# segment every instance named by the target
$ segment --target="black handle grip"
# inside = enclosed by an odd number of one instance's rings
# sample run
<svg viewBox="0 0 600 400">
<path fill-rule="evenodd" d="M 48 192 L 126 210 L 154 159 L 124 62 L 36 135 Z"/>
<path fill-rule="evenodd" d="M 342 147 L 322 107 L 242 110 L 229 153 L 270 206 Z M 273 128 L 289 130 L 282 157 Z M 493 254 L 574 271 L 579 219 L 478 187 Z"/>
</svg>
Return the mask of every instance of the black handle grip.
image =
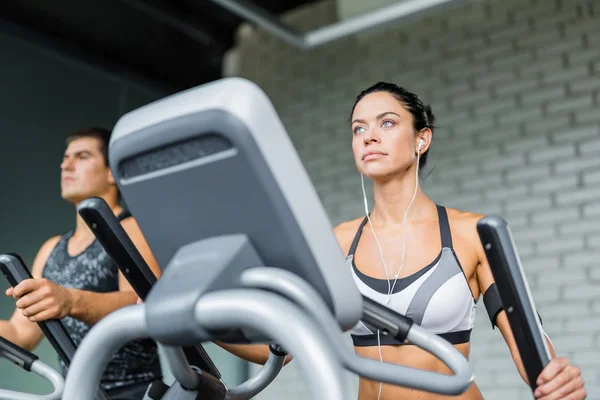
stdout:
<svg viewBox="0 0 600 400">
<path fill-rule="evenodd" d="M 81 202 L 78 207 L 78 213 L 90 228 L 99 242 L 123 274 L 142 301 L 146 298 L 157 279 L 153 272 L 145 261 L 104 199 L 97 197 L 91 197 Z M 220 380 L 221 374 L 203 346 L 197 345 L 192 347 L 183 347 L 183 351 L 188 362 Z"/>
<path fill-rule="evenodd" d="M 38 361 L 38 356 L 20 347 L 4 338 L 0 336 L 0 356 L 5 358 L 19 366 L 28 372 L 31 371 L 31 366 L 37 359 Z"/>
<path fill-rule="evenodd" d="M 76 351 L 76 347 L 70 336 L 63 325 L 59 320 L 49 320 L 37 323 L 65 365 L 69 365 Z M 0 254 L 0 268 L 11 285 L 15 287 L 24 280 L 33 278 L 25 263 L 19 255 L 14 253 Z"/>
<path fill-rule="evenodd" d="M 550 360 L 550 356 L 539 320 L 516 249 L 508 224 L 502 218 L 495 216 L 489 216 L 481 219 L 477 224 L 477 230 L 498 289 L 507 318 L 514 334 L 516 343 L 532 390 L 537 387 L 536 380 Z"/>
<path fill-rule="evenodd" d="M 405 340 L 413 323 L 411 319 L 395 312 L 381 304 L 363 295 L 363 313 L 362 320 L 375 328 L 388 332 L 393 338 L 401 342 Z"/>
<path fill-rule="evenodd" d="M 69 366 L 76 352 L 76 346 L 64 326 L 60 320 L 47 320 L 38 323 L 43 333 L 65 365 Z M 17 253 L 8 253 L 4 254 L 0 254 L 0 269 L 13 288 L 26 279 L 32 279 L 31 273 L 22 258 Z M 108 400 L 108 397 L 100 387 L 96 395 L 96 400 Z"/>
</svg>

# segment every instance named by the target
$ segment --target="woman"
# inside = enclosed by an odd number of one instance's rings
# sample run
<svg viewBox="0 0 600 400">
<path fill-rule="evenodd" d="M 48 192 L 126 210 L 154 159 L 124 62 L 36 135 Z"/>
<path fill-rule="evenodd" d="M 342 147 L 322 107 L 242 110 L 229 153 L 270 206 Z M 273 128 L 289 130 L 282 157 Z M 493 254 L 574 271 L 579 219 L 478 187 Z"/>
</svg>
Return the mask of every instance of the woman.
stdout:
<svg viewBox="0 0 600 400">
<path fill-rule="evenodd" d="M 366 217 L 343 223 L 335 228 L 335 233 L 344 252 L 357 284 L 363 294 L 411 318 L 419 324 L 449 341 L 468 359 L 470 334 L 473 326 L 475 302 L 482 293 L 493 324 L 497 326 L 507 343 L 520 374 L 527 381 L 505 313 L 501 310 L 492 276 L 476 230 L 476 222 L 483 216 L 438 206 L 418 188 L 418 170 L 425 165 L 433 134 L 434 118 L 430 108 L 422 104 L 417 96 L 393 84 L 379 83 L 362 92 L 357 98 L 351 114 L 353 152 L 359 172 L 374 181 L 375 208 L 370 213 L 365 199 Z M 386 336 L 371 331 L 361 322 L 352 331 L 356 352 L 362 356 L 441 373 L 452 373 L 441 361 L 417 347 L 395 343 Z M 555 358 L 554 350 L 548 340 L 553 359 L 540 375 L 535 396 L 543 400 L 564 399 L 579 400 L 587 397 L 579 370 L 563 358 Z M 362 379 L 359 385 L 359 400 L 391 400 L 406 399 L 439 400 L 448 397 Z M 265 364 L 269 349 L 263 345 L 234 345 L 217 342 L 221 347 L 251 362 Z M 452 399 L 475 400 L 484 398 L 474 383 L 464 394 Z"/>
<path fill-rule="evenodd" d="M 527 380 L 506 315 L 492 295 L 497 290 L 476 230 L 476 224 L 481 215 L 438 206 L 418 188 L 418 170 L 425 165 L 433 136 L 434 118 L 430 107 L 423 104 L 417 96 L 395 85 L 380 82 L 360 93 L 351 112 L 352 147 L 357 168 L 361 174 L 374 182 L 374 208 L 369 212 L 365 197 L 366 217 L 343 223 L 335 228 L 336 236 L 345 253 L 356 282 L 363 294 L 411 318 L 425 328 L 445 338 L 468 358 L 470 349 L 469 338 L 473 323 L 476 300 L 482 293 L 493 324 L 499 328 L 509 348 L 520 375 Z M 439 360 L 420 348 L 395 342 L 360 323 L 351 331 L 357 354 L 362 356 L 442 373 L 450 373 L 449 369 Z M 564 358 L 556 358 L 553 347 L 548 340 L 553 359 L 540 375 L 535 396 L 540 399 L 584 399 L 586 395 L 579 369 L 573 366 Z M 438 400 L 446 397 L 426 392 L 361 379 L 359 386 L 359 400 L 416 399 Z M 453 398 L 473 400 L 484 398 L 474 383 L 464 394 Z"/>
</svg>

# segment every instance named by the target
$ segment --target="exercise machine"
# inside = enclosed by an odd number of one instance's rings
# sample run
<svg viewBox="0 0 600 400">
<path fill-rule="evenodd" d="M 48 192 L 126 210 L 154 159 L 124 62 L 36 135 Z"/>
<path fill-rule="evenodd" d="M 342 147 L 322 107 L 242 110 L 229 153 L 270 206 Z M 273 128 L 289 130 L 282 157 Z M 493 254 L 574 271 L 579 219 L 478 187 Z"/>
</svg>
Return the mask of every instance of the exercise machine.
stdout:
<svg viewBox="0 0 600 400">
<path fill-rule="evenodd" d="M 144 300 L 157 280 L 154 274 L 137 249 L 106 202 L 102 198 L 92 197 L 81 202 L 78 207 L 78 213 L 90 228 L 107 253 L 113 260 L 141 299 Z M 227 398 L 249 398 L 259 393 L 275 378 L 282 367 L 287 353 L 277 345 L 270 345 L 270 357 L 264 368 L 245 383 L 227 391 Z M 187 362 L 193 367 L 197 368 L 206 380 L 214 385 L 204 385 L 202 395 L 208 399 L 215 392 L 219 393 L 227 389 L 217 368 L 201 345 L 197 344 L 193 347 L 187 346 L 182 349 Z M 150 399 L 162 398 L 168 387 L 161 381 L 153 382 L 146 395 Z M 220 380 L 223 385 L 219 385 L 213 378 Z M 205 374 L 211 375 L 209 379 Z"/>
<path fill-rule="evenodd" d="M 363 376 L 399 385 L 446 394 L 462 394 L 473 381 L 472 371 L 466 358 L 446 341 L 399 316 L 401 322 L 383 318 L 375 310 L 388 311 L 383 306 L 364 302 L 353 281 L 320 200 L 272 104 L 261 89 L 245 79 L 229 78 L 176 94 L 126 114 L 115 125 L 109 149 L 111 168 L 123 196 L 146 238 L 163 272 L 143 304 L 118 310 L 99 322 L 82 342 L 67 378 L 64 400 L 72 400 L 89 392 L 97 383 L 100 370 L 120 344 L 131 339 L 148 336 L 173 350 L 210 340 L 219 340 L 229 343 L 278 343 L 295 356 L 315 399 L 348 399 L 342 371 L 347 368 Z M 356 324 L 364 313 L 375 325 L 387 326 L 396 335 L 432 353 L 448 365 L 454 375 L 439 374 L 362 358 L 340 344 L 341 333 Z M 180 351 L 174 351 L 168 360 L 178 382 L 193 399 L 201 378 L 189 365 Z M 93 357 L 97 363 L 88 365 Z"/>
</svg>

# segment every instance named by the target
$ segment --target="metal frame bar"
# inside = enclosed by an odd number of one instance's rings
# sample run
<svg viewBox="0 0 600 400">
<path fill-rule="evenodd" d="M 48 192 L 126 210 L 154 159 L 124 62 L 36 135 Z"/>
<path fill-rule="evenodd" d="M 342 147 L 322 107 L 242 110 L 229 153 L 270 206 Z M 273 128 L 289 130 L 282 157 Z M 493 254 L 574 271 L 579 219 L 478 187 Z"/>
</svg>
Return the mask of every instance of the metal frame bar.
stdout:
<svg viewBox="0 0 600 400">
<path fill-rule="evenodd" d="M 288 43 L 293 45 L 303 50 L 309 50 L 349 36 L 393 22 L 410 17 L 454 3 L 459 3 L 461 0 L 409 0 L 381 7 L 373 11 L 322 27 L 306 33 L 301 33 L 284 24 L 275 16 L 245 0 L 211 0 L 235 14 L 248 21 L 254 23 Z"/>
</svg>

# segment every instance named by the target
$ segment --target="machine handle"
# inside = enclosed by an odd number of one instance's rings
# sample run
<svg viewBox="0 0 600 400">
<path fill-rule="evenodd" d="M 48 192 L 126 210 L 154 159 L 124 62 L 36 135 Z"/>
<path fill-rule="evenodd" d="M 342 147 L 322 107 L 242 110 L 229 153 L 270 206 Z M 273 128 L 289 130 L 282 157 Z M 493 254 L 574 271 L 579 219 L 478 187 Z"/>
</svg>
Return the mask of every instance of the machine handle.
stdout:
<svg viewBox="0 0 600 400">
<path fill-rule="evenodd" d="M 78 213 L 90 228 L 99 242 L 123 274 L 142 301 L 146 298 L 157 279 L 153 272 L 135 246 L 117 218 L 104 199 L 97 197 L 91 197 L 81 202 L 78 208 Z M 212 360 L 202 345 L 183 347 L 183 351 L 189 363 L 221 380 L 221 374 Z"/>
</svg>

